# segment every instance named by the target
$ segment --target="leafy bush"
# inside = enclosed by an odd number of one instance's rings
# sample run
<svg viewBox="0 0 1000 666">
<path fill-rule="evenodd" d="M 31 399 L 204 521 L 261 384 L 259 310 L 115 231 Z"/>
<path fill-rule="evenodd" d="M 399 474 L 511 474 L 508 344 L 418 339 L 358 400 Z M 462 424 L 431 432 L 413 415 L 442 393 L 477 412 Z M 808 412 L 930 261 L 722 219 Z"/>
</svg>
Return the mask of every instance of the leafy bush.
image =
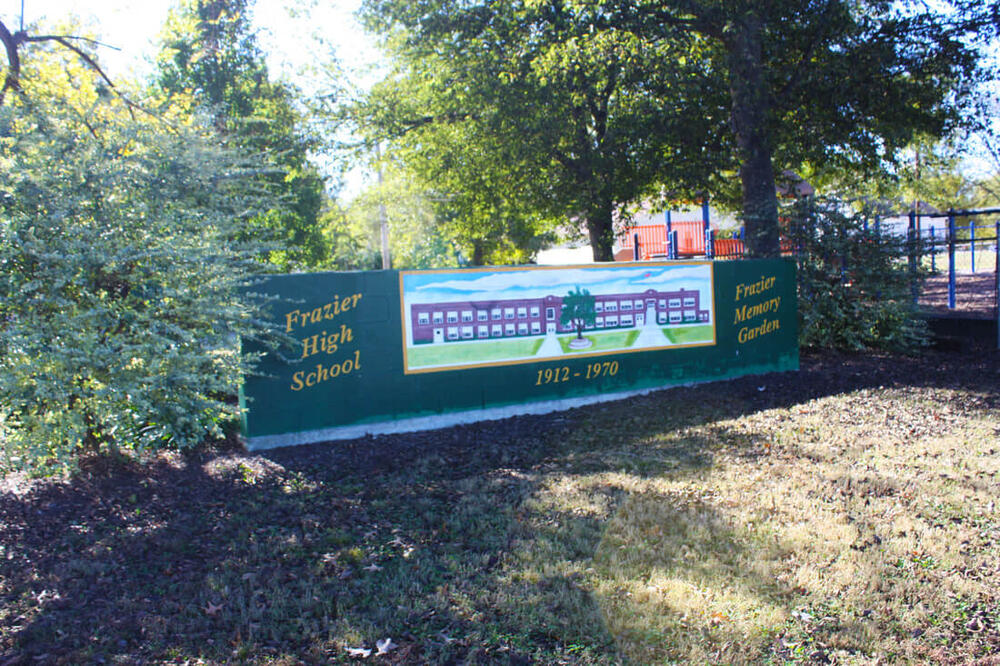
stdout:
<svg viewBox="0 0 1000 666">
<path fill-rule="evenodd" d="M 915 283 L 921 277 L 911 272 L 908 260 L 909 248 L 906 238 L 875 230 L 875 224 L 865 230 L 865 219 L 872 219 L 867 211 L 854 211 L 842 201 L 805 198 L 795 202 L 787 212 L 789 219 L 789 240 L 797 257 L 800 327 L 800 343 L 804 346 L 825 347 L 856 350 L 865 348 L 911 352 L 927 344 L 928 334 L 926 323 L 916 315 L 913 298 Z"/>
<path fill-rule="evenodd" d="M 238 337 L 261 334 L 251 307 L 240 298 L 239 290 L 258 269 L 261 244 L 235 242 L 242 222 L 275 203 L 265 193 L 249 195 L 244 183 L 253 170 L 193 131 L 144 118 L 141 123 L 124 113 L 95 111 L 81 122 L 78 110 L 38 108 L 0 108 L 0 440 L 4 445 L 0 468 L 33 468 L 36 472 L 71 466 L 80 450 L 118 451 L 194 445 L 238 415 L 232 397 L 249 360 L 239 353 Z"/>
</svg>

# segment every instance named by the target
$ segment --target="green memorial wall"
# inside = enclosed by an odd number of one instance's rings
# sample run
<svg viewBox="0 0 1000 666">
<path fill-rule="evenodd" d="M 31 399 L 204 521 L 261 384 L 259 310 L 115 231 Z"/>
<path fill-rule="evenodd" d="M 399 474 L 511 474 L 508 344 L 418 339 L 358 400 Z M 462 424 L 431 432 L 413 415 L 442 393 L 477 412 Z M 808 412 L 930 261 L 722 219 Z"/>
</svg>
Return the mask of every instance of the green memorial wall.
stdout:
<svg viewBox="0 0 1000 666">
<path fill-rule="evenodd" d="M 777 259 L 717 262 L 617 263 L 570 267 L 522 267 L 425 271 L 382 271 L 271 276 L 251 290 L 265 299 L 274 324 L 295 342 L 278 352 L 265 354 L 257 374 L 246 379 L 241 392 L 244 434 L 251 450 L 430 428 L 521 414 L 546 412 L 627 396 L 662 387 L 798 368 L 794 262 Z"/>
</svg>

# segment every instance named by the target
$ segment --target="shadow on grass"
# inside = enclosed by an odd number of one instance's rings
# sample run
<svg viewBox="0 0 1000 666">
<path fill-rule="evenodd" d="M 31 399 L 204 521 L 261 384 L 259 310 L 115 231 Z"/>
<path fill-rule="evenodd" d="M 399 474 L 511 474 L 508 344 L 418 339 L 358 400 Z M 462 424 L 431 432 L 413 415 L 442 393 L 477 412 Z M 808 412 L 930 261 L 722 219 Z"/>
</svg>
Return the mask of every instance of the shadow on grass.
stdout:
<svg viewBox="0 0 1000 666">
<path fill-rule="evenodd" d="M 0 496 L 0 595 L 0 663 L 205 660 L 270 663 L 348 660 L 347 648 L 376 649 L 376 641 L 390 638 L 395 647 L 378 658 L 383 662 L 615 663 L 630 652 L 627 630 L 608 624 L 617 591 L 595 587 L 594 568 L 637 580 L 670 570 L 672 552 L 639 553 L 634 563 L 612 558 L 612 540 L 627 534 L 623 511 L 634 504 L 663 524 L 678 523 L 676 502 L 649 499 L 612 480 L 617 473 L 648 480 L 664 475 L 698 481 L 713 465 L 712 427 L 684 440 L 662 435 L 831 395 L 884 385 L 955 386 L 981 392 L 996 404 L 998 363 L 995 354 L 974 362 L 940 356 L 930 360 L 827 355 L 806 360 L 803 371 L 679 389 L 553 415 L 516 418 L 437 431 L 277 450 L 258 455 L 235 453 L 163 457 L 149 465 L 93 470 L 68 484 L 42 484 L 28 494 Z M 716 559 L 704 576 L 719 578 L 743 555 L 743 536 L 731 529 L 703 542 Z M 761 577 L 749 579 L 746 595 L 783 600 L 790 593 Z M 552 488 L 582 479 L 592 484 L 583 503 L 575 506 L 572 492 Z M 684 611 L 657 604 L 636 611 L 680 614 Z M 697 537 L 678 533 L 670 538 L 697 546 Z M 723 520 L 701 510 L 710 525 Z M 748 455 L 758 443 L 746 438 Z"/>
</svg>

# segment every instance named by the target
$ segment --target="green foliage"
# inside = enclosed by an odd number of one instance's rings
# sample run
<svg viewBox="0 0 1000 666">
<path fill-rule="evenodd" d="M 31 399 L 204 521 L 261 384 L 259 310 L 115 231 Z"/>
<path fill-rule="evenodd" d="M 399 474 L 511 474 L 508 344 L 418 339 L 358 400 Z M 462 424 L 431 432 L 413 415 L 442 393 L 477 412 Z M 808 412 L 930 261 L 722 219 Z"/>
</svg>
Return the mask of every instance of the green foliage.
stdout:
<svg viewBox="0 0 1000 666">
<path fill-rule="evenodd" d="M 319 219 L 325 198 L 323 180 L 307 157 L 315 142 L 302 133 L 303 118 L 295 106 L 295 93 L 287 84 L 271 81 L 262 53 L 250 28 L 247 0 L 184 0 L 169 16 L 162 35 L 162 47 L 157 60 L 159 89 L 181 101 L 189 95 L 193 98 L 192 112 L 199 110 L 209 113 L 213 127 L 234 147 L 277 168 L 258 176 L 268 189 L 281 194 L 282 204 L 247 222 L 244 237 L 249 238 L 258 233 L 278 232 L 286 249 L 271 254 L 269 260 L 284 270 L 325 265 L 329 252 Z"/>
<path fill-rule="evenodd" d="M 821 190 L 851 191 L 855 196 L 873 199 L 887 204 L 893 212 L 900 213 L 911 210 L 925 211 L 929 208 L 942 212 L 952 208 L 958 210 L 992 207 L 996 199 L 990 196 L 990 179 L 981 174 L 977 176 L 962 159 L 963 144 L 959 137 L 953 136 L 941 141 L 925 136 L 917 139 L 904 150 L 898 152 L 896 164 L 889 170 L 880 174 L 867 174 L 828 167 L 823 173 L 810 173 L 805 176 Z"/>
<path fill-rule="evenodd" d="M 699 191 L 711 192 L 714 200 L 741 204 L 751 255 L 778 253 L 778 219 L 774 175 L 788 169 L 839 167 L 870 174 L 889 167 L 897 152 L 921 133 L 939 137 L 967 119 L 973 87 L 988 75 L 984 53 L 997 26 L 989 8 L 960 0 L 950 3 L 780 0 L 768 3 L 709 0 L 523 0 L 514 2 L 366 0 L 364 7 L 370 26 L 385 35 L 398 68 L 373 94 L 366 118 L 376 133 L 416 147 L 437 184 L 456 174 L 449 190 L 467 198 L 482 192 L 530 212 L 578 220 L 586 226 L 597 260 L 611 260 L 613 213 L 633 202 L 651 198 L 689 198 Z"/>
<path fill-rule="evenodd" d="M 239 337 L 262 334 L 251 307 L 242 300 L 238 291 L 259 268 L 255 259 L 265 247 L 235 240 L 246 220 L 276 205 L 272 197 L 246 194 L 260 168 L 238 162 L 231 153 L 180 126 L 133 119 L 100 103 L 87 116 L 62 106 L 45 108 L 42 100 L 33 100 L 32 107 L 0 108 L 0 375 L 0 439 L 5 443 L 0 468 L 28 468 L 43 472 L 71 465 L 80 451 L 137 451 L 166 446 L 191 447 L 239 415 L 231 397 L 250 360 L 239 353 Z"/>
<path fill-rule="evenodd" d="M 865 231 L 864 222 L 868 212 L 853 212 L 844 201 L 805 198 L 796 201 L 789 212 L 790 239 L 797 256 L 800 343 L 805 346 L 860 350 L 867 348 L 911 352 L 927 344 L 928 334 L 925 322 L 917 317 L 913 298 L 915 282 L 920 276 L 911 271 L 908 255 L 912 249 L 906 239 L 876 231 L 873 224 Z"/>
<path fill-rule="evenodd" d="M 712 131 L 729 116 L 722 97 L 713 93 L 725 87 L 704 85 L 696 56 L 705 46 L 698 38 L 682 42 L 645 41 L 604 22 L 596 11 L 561 3 L 482 3 L 430 6 L 431 21 L 405 1 L 370 2 L 368 14 L 372 26 L 386 34 L 396 68 L 356 110 L 356 122 L 371 138 L 392 140 L 392 152 L 430 188 L 441 207 L 450 234 L 472 250 L 472 264 L 531 255 L 541 232 L 551 232 L 572 219 L 588 233 L 597 260 L 612 260 L 614 212 L 658 193 L 666 180 L 679 193 L 701 186 L 724 151 L 716 149 L 720 134 Z M 698 114 L 687 113 L 675 100 L 700 97 Z"/>
<path fill-rule="evenodd" d="M 595 299 L 587 289 L 581 289 L 578 285 L 575 290 L 571 290 L 563 299 L 560 321 L 563 326 L 571 324 L 577 329 L 577 337 L 581 339 L 583 329 L 587 326 L 593 326 L 596 320 Z"/>
<path fill-rule="evenodd" d="M 343 223 L 338 229 L 352 239 L 356 260 L 345 265 L 342 259 L 340 242 L 333 244 L 339 260 L 337 266 L 381 269 L 381 222 L 383 213 L 387 221 L 389 244 L 392 267 L 397 269 L 442 268 L 457 265 L 456 244 L 447 233 L 448 227 L 441 215 L 441 207 L 423 192 L 420 181 L 398 170 L 391 169 L 386 172 L 382 183 L 373 185 L 358 195 L 348 206 Z"/>
</svg>

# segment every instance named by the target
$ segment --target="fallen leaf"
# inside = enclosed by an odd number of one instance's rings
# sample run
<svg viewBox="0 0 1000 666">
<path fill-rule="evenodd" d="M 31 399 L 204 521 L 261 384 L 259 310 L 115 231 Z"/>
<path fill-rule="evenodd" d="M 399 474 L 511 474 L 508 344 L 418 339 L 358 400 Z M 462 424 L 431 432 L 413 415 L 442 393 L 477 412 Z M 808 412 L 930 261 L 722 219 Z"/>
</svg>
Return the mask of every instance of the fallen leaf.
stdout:
<svg viewBox="0 0 1000 666">
<path fill-rule="evenodd" d="M 372 652 L 372 649 L 358 648 L 353 648 L 347 647 L 346 651 L 350 657 L 355 657 L 366 658 L 370 656 Z"/>
<path fill-rule="evenodd" d="M 366 571 L 374 572 L 382 570 L 382 567 L 374 563 L 373 563 L 368 566 L 362 568 Z"/>
<path fill-rule="evenodd" d="M 216 605 L 209 601 L 207 605 L 204 609 L 205 613 L 211 616 L 216 615 L 219 611 L 223 609 L 223 604 Z"/>
<path fill-rule="evenodd" d="M 391 638 L 386 638 L 382 640 L 376 641 L 377 655 L 382 655 L 387 654 L 394 649 L 395 649 L 399 646 L 392 642 Z"/>
<path fill-rule="evenodd" d="M 968 631 L 976 633 L 983 631 L 984 625 L 982 621 L 977 617 L 975 617 L 967 623 L 965 627 Z"/>
</svg>

